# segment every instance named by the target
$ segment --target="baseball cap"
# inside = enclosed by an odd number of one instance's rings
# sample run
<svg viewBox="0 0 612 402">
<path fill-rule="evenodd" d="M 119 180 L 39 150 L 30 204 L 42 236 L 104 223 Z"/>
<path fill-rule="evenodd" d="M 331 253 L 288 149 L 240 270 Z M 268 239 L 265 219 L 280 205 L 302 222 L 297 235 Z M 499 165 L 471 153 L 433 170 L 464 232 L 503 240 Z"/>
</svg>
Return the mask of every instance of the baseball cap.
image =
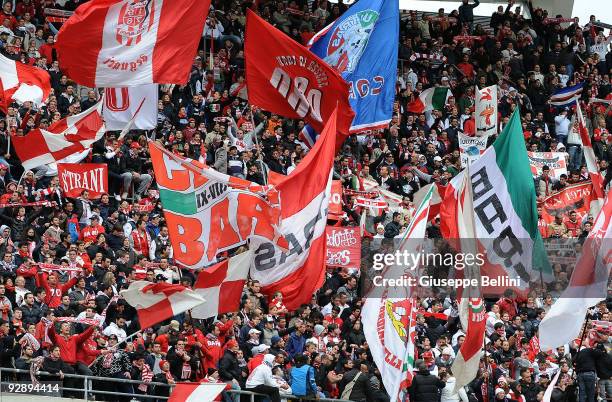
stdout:
<svg viewBox="0 0 612 402">
<path fill-rule="evenodd" d="M 261 344 L 252 348 L 251 350 L 254 355 L 263 353 L 269 349 L 269 346 L 265 344 Z"/>
<path fill-rule="evenodd" d="M 272 336 L 271 340 L 271 344 L 274 345 L 278 343 L 282 338 L 278 336 L 274 335 L 276 336 Z"/>
<path fill-rule="evenodd" d="M 262 332 L 254 328 L 253 328 L 251 329 L 250 329 L 248 333 L 249 335 L 254 334 L 259 334 Z"/>
<path fill-rule="evenodd" d="M 170 328 L 174 330 L 179 331 L 180 327 L 180 323 L 178 321 L 174 320 L 173 319 L 170 323 Z"/>
</svg>

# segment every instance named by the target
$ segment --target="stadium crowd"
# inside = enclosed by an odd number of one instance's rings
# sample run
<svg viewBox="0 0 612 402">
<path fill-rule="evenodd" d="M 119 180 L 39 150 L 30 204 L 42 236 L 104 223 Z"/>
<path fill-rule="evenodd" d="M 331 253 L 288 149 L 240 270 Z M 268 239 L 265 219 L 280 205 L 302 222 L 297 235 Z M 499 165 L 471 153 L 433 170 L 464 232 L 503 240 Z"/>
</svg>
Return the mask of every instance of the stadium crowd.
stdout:
<svg viewBox="0 0 612 402">
<path fill-rule="evenodd" d="M 113 131 L 94 145 L 89 161 L 108 164 L 110 192 L 93 201 L 86 190 L 76 199 L 64 197 L 55 176 L 46 176 L 47 170 L 24 171 L 9 139 L 92 107 L 101 96 L 94 88 L 86 92 L 62 72 L 53 43 L 59 24 L 46 21 L 44 7 L 73 10 L 83 1 L 4 0 L 0 17 L 0 52 L 5 56 L 49 71 L 54 93 L 44 108 L 13 104 L 0 118 L 0 204 L 34 203 L 0 208 L 0 367 L 26 369 L 16 380 L 63 381 L 64 386 L 79 388 L 83 382 L 63 376 L 72 373 L 145 381 L 142 385 L 94 381 L 93 389 L 166 396 L 170 389 L 146 384 L 152 381 L 170 384 L 187 381 L 227 382 L 231 387 L 265 392 L 273 402 L 287 395 L 349 399 L 353 401 L 389 401 L 371 356 L 359 321 L 364 291 L 358 272 L 330 268 L 324 286 L 308 305 L 286 312 L 280 296 L 271 300 L 262 295 L 258 282 L 247 282 L 239 311 L 202 322 L 183 315 L 144 331 L 123 344 L 126 337 L 140 329 L 134 309 L 117 295 L 135 279 L 193 285 L 196 273 L 176 267 L 145 141 L 151 136 L 178 155 L 201 159 L 221 172 L 263 184 L 268 171 L 289 175 L 308 150 L 298 137 L 304 123 L 249 107 L 244 75 L 243 40 L 247 4 L 236 0 L 214 0 L 196 59 L 176 61 L 194 64 L 188 85 L 161 85 L 156 129 L 149 133 L 133 130 L 121 142 Z M 474 23 L 475 3 L 465 0 L 457 8 L 430 15 L 409 11 L 401 13 L 398 74 L 394 115 L 388 129 L 349 138 L 337 156 L 335 175 L 347 189 L 366 177 L 403 197 L 402 210 L 367 220 L 371 237 L 394 238 L 410 223 L 414 193 L 431 181 L 445 185 L 460 169 L 457 133 L 475 135 L 473 86 L 499 85 L 500 129 L 516 107 L 520 107 L 526 147 L 532 151 L 566 151 L 570 176 L 557 181 L 545 172 L 534 180 L 539 199 L 588 178 L 579 142 L 571 132 L 572 108 L 554 108 L 547 103 L 553 90 L 585 81 L 582 97 L 595 153 L 607 187 L 612 178 L 612 112 L 607 104 L 589 102 L 589 98 L 612 99 L 610 36 L 592 20 L 548 25 L 548 12 L 529 0 L 527 10 L 511 1 L 492 15 L 489 27 Z M 477 379 L 456 393 L 450 367 L 465 336 L 457 320 L 457 305 L 446 291 L 420 298 L 417 332 L 418 361 L 409 399 L 418 402 L 539 402 L 557 367 L 563 373 L 551 396 L 554 402 L 590 402 L 612 398 L 611 359 L 607 334 L 577 342 L 546 354 L 538 351 L 537 326 L 571 275 L 572 265 L 555 264 L 555 282 L 523 299 L 510 292 L 497 299 L 487 299 L 487 345 Z M 302 44 L 348 9 L 348 5 L 320 0 L 259 0 L 258 11 L 262 17 Z M 592 224 L 592 215 L 579 222 L 571 211 L 540 227 L 543 237 L 584 239 Z M 432 84 L 450 87 L 452 94 L 443 110 L 417 115 L 407 112 L 407 104 Z M 340 225 L 359 226 L 361 211 L 346 195 Z M 610 320 L 610 299 L 593 308 L 590 319 L 606 322 Z M 428 227 L 428 237 L 440 237 L 437 220 Z M 131 400 L 127 397 L 94 395 L 97 400 Z M 369 260 L 364 250 L 362 269 L 367 272 Z M 471 35 L 467 41 L 454 41 L 457 35 Z M 434 56 L 411 60 L 414 53 Z M 52 205 L 35 205 L 44 200 L 54 201 Z M 237 402 L 236 394 L 222 397 Z"/>
</svg>

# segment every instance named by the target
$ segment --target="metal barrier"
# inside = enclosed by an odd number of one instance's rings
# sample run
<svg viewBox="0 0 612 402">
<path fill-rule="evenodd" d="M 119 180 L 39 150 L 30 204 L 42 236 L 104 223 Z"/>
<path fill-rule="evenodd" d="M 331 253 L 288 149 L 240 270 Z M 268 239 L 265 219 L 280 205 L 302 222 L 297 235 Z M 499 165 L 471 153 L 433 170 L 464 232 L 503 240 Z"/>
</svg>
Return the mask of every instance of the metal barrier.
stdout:
<svg viewBox="0 0 612 402">
<path fill-rule="evenodd" d="M 60 386 L 59 390 L 83 394 L 85 400 L 94 400 L 90 397 L 97 394 L 104 395 L 122 396 L 140 399 L 150 400 L 152 399 L 167 400 L 167 397 L 152 395 L 145 395 L 133 393 L 124 393 L 120 392 L 96 390 L 90 387 L 92 381 L 109 382 L 140 385 L 145 384 L 149 386 L 173 387 L 171 385 L 163 383 L 153 382 L 146 383 L 142 381 L 126 379 L 120 379 L 108 377 L 103 377 L 64 373 L 64 378 L 71 378 L 83 380 L 83 388 L 73 388 Z M 0 387 L 10 384 L 14 384 L 14 381 L 5 381 L 6 373 L 23 374 L 31 375 L 28 370 L 24 370 L 8 368 L 0 368 Z M 55 377 L 58 375 L 40 371 L 39 374 Z"/>
<path fill-rule="evenodd" d="M 167 400 L 168 397 L 130 393 L 96 390 L 90 387 L 92 381 L 121 383 L 154 386 L 159 386 L 172 388 L 173 386 L 164 383 L 152 382 L 146 383 L 142 381 L 135 380 L 72 374 L 68 374 L 64 373 L 64 378 L 71 378 L 83 380 L 83 388 L 73 388 L 60 386 L 58 390 L 78 393 L 82 393 L 86 401 L 92 400 L 91 395 L 104 395 L 121 396 L 145 400 Z M 0 387 L 6 386 L 15 382 L 6 378 L 8 373 L 15 374 L 25 374 L 30 375 L 30 371 L 24 370 L 0 367 Z M 302 397 L 291 395 L 282 395 L 282 399 L 327 402 L 352 402 L 349 400 L 322 398 Z M 251 402 L 255 402 L 256 397 L 266 398 L 266 395 L 244 390 L 229 390 L 225 391 L 230 394 L 245 395 L 249 396 Z M 56 375 L 41 371 L 39 374 L 52 376 Z"/>
</svg>

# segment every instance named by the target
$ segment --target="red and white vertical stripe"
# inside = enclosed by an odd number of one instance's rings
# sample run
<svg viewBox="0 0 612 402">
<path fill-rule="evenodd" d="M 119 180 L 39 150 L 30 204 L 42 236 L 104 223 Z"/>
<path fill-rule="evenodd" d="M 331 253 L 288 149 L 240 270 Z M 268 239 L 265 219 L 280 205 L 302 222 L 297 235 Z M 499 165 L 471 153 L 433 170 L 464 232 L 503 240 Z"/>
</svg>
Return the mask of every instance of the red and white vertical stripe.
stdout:
<svg viewBox="0 0 612 402">
<path fill-rule="evenodd" d="M 61 70 L 79 83 L 91 87 L 115 87 L 130 86 L 153 83 L 166 83 L 185 84 L 188 80 L 192 60 L 195 56 L 210 4 L 210 0 L 148 0 L 144 1 L 124 0 L 94 0 L 80 6 L 59 31 L 57 39 L 57 47 Z"/>
</svg>

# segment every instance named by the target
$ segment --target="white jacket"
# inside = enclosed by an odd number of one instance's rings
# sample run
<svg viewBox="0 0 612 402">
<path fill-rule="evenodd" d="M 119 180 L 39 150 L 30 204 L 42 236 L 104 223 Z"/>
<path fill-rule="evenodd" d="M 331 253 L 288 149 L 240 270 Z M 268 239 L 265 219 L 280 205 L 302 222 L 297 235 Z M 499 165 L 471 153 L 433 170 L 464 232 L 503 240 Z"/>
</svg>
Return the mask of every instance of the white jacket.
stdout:
<svg viewBox="0 0 612 402">
<path fill-rule="evenodd" d="M 442 389 L 441 393 L 441 397 L 440 402 L 459 402 L 461 399 L 461 402 L 468 402 L 469 400 L 465 391 L 465 390 L 462 386 L 456 394 L 454 391 L 456 380 L 454 377 L 448 377 L 446 381 L 446 386 Z"/>
<path fill-rule="evenodd" d="M 256 367 L 249 376 L 246 382 L 246 388 L 252 388 L 256 387 L 260 385 L 265 385 L 269 386 L 278 387 L 277 381 L 273 376 L 271 366 L 275 356 L 270 354 L 264 356 L 264 362 Z"/>
</svg>

